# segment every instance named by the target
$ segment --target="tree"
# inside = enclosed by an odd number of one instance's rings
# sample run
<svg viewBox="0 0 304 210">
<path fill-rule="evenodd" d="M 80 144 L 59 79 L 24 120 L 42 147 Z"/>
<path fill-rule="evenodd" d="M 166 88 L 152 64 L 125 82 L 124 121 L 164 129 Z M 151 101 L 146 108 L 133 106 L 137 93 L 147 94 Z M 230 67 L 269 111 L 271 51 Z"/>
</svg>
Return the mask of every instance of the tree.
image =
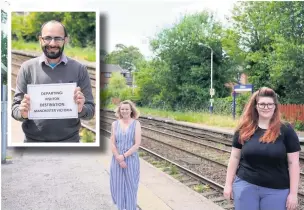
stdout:
<svg viewBox="0 0 304 210">
<path fill-rule="evenodd" d="M 7 67 L 7 36 L 2 30 L 1 32 L 1 53 L 2 51 L 1 56 L 1 61 L 4 65 L 5 66 Z"/>
<path fill-rule="evenodd" d="M 273 88 L 280 96 L 280 101 L 286 103 L 303 103 L 304 99 L 304 82 L 302 78 L 304 77 L 303 64 L 303 53 L 304 45 L 303 37 L 304 21 L 303 17 L 304 11 L 304 2 L 255 2 L 240 2 L 235 6 L 232 19 L 233 28 L 226 32 L 229 36 L 230 41 L 226 38 L 224 45 L 231 58 L 236 62 L 242 65 L 249 78 L 249 82 L 253 84 L 256 88 L 267 86 Z"/>
<path fill-rule="evenodd" d="M 12 13 L 12 37 L 16 39 L 23 40 L 27 42 L 33 41 L 36 42 L 42 25 L 44 23 L 51 20 L 56 20 L 62 22 L 65 26 L 68 32 L 69 37 L 71 46 L 88 47 L 90 46 L 93 47 L 95 46 L 95 34 L 96 17 L 94 12 L 32 12 L 26 15 L 19 15 L 16 13 Z"/>
<path fill-rule="evenodd" d="M 160 101 L 157 99 L 159 99 L 159 95 L 161 92 L 161 86 L 160 69 L 164 69 L 165 67 L 166 66 L 161 66 L 154 61 L 153 61 L 148 62 L 144 61 L 138 64 L 139 67 L 139 71 L 135 73 L 136 83 L 138 90 L 140 105 L 144 106 L 155 107 L 163 107 L 164 104 Z"/>
<path fill-rule="evenodd" d="M 117 44 L 115 50 L 106 56 L 106 60 L 105 58 L 107 64 L 116 64 L 120 66 L 124 69 L 131 71 L 135 68 L 134 67 L 136 68 L 137 63 L 143 60 L 144 60 L 144 56 L 140 53 L 140 51 L 137 47 L 131 46 L 128 47 L 122 44 Z"/>
<path fill-rule="evenodd" d="M 216 97 L 223 97 L 228 95 L 228 89 L 223 85 L 231 79 L 235 68 L 231 68 L 231 64 L 223 51 L 221 42 L 223 29 L 220 23 L 216 21 L 211 13 L 205 12 L 185 16 L 171 28 L 165 29 L 158 34 L 151 42 L 152 49 L 156 55 L 156 59 L 166 63 L 167 68 L 159 69 L 156 75 L 160 75 L 161 92 L 159 96 L 160 100 L 165 101 L 172 109 L 182 109 L 186 108 L 193 109 L 200 109 L 202 105 L 209 100 L 210 78 L 211 52 L 209 48 L 198 45 L 201 43 L 210 46 L 214 52 L 213 62 L 214 82 L 214 87 L 216 90 Z"/>
<path fill-rule="evenodd" d="M 88 46 L 95 46 L 96 28 L 96 13 L 92 12 L 88 13 L 89 12 L 68 12 L 70 13 L 65 13 L 63 21 L 63 24 L 66 26 L 68 31 L 71 36 L 70 39 L 73 46 L 87 47 Z"/>
<path fill-rule="evenodd" d="M 124 77 L 118 72 L 115 72 L 111 74 L 111 78 L 110 78 L 108 86 L 109 94 L 110 97 L 119 98 L 121 91 L 127 88 L 126 81 Z"/>
</svg>

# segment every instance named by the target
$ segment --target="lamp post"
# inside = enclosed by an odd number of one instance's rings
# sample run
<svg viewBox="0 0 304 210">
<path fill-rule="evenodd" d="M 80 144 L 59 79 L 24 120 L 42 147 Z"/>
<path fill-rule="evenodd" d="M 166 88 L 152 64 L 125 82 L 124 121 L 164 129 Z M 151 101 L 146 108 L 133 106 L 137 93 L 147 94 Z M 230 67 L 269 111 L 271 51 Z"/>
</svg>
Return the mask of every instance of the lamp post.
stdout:
<svg viewBox="0 0 304 210">
<path fill-rule="evenodd" d="M 210 113 L 213 113 L 213 95 L 215 94 L 215 90 L 213 88 L 213 49 L 210 47 L 204 44 L 200 43 L 199 42 L 199 46 L 203 46 L 209 48 L 211 51 L 211 72 L 210 76 L 211 80 L 210 95 L 211 97 L 210 101 L 210 105 L 209 109 Z"/>
</svg>

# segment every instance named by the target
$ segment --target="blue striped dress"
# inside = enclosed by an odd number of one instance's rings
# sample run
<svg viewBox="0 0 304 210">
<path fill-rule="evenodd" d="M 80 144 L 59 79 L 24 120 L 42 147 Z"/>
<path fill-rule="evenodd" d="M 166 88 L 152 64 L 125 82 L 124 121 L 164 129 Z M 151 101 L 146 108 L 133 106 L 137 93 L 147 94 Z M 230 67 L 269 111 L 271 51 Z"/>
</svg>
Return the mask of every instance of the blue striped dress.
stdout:
<svg viewBox="0 0 304 210">
<path fill-rule="evenodd" d="M 113 201 L 117 206 L 119 210 L 124 210 L 122 209 L 131 210 L 136 210 L 137 206 L 137 194 L 139 181 L 140 171 L 140 164 L 139 159 L 138 152 L 134 152 L 131 156 L 128 156 L 125 160 L 128 168 L 121 168 L 119 164 L 113 155 L 111 163 L 110 172 L 110 188 Z M 116 147 L 119 153 L 122 154 L 129 150 L 133 146 L 135 142 L 135 136 L 136 120 L 133 120 L 125 132 L 122 129 L 118 120 L 114 122 L 115 131 L 114 129 L 115 135 Z"/>
</svg>

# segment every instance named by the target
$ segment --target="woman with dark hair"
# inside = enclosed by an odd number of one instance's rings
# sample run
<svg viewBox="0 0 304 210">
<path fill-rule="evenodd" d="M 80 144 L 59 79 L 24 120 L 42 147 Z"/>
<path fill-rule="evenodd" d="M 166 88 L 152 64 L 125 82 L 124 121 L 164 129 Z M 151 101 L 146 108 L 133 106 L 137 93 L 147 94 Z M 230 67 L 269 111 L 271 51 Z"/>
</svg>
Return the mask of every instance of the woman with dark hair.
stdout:
<svg viewBox="0 0 304 210">
<path fill-rule="evenodd" d="M 299 152 L 301 149 L 298 137 L 296 133 L 290 124 L 282 122 L 280 117 L 279 104 L 276 93 L 270 88 L 264 87 L 254 93 L 246 106 L 239 124 L 234 135 L 231 154 L 227 170 L 226 182 L 224 190 L 224 196 L 228 199 L 234 199 L 235 210 L 292 210 L 296 209 L 298 201 L 298 189 L 300 173 L 299 158 Z"/>
</svg>

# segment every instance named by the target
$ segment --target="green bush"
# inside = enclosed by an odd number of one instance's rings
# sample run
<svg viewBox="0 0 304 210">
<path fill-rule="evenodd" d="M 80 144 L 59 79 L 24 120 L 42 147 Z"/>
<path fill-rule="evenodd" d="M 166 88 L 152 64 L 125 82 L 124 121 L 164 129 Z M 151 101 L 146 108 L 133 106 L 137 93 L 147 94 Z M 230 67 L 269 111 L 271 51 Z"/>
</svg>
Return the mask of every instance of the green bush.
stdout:
<svg viewBox="0 0 304 210">
<path fill-rule="evenodd" d="M 84 128 L 83 129 L 81 132 L 81 141 L 85 143 L 91 143 L 95 142 L 95 134 L 92 132 Z"/>
<path fill-rule="evenodd" d="M 107 106 L 111 101 L 111 97 L 109 97 L 110 93 L 109 95 L 109 90 L 105 89 L 104 89 L 100 91 L 100 104 L 101 108 L 103 108 Z"/>
<path fill-rule="evenodd" d="M 136 104 L 138 104 L 140 101 L 140 96 L 137 90 L 135 88 L 134 94 L 130 95 L 129 96 L 129 100 L 130 100 Z"/>
<path fill-rule="evenodd" d="M 83 48 L 91 46 L 91 47 L 95 46 L 95 33 L 96 27 L 95 23 L 96 15 L 94 12 L 32 12 L 26 15 L 19 15 L 13 12 L 12 15 L 12 38 L 15 40 L 22 40 L 26 42 L 37 42 L 37 39 L 40 32 L 40 26 L 45 22 L 51 20 L 56 20 L 62 22 L 65 26 L 68 32 L 69 36 L 69 44 L 73 47 L 77 46 Z"/>
<path fill-rule="evenodd" d="M 295 120 L 294 128 L 299 131 L 304 131 L 304 122 L 297 120 L 296 122 Z"/>
<path fill-rule="evenodd" d="M 150 104 L 149 104 L 145 107 L 153 108 L 161 110 L 172 110 L 172 108 L 169 103 L 165 102 L 167 101 L 162 100 L 162 95 L 160 94 L 161 95 L 156 95 L 152 96 L 152 100 L 151 100 Z"/>
<path fill-rule="evenodd" d="M 233 110 L 233 96 L 227 96 L 229 97 L 214 99 L 214 113 L 219 114 L 228 115 L 232 114 Z M 251 93 L 244 93 L 242 94 L 238 94 L 236 97 L 236 115 L 239 116 L 241 115 L 244 109 L 246 104 L 249 100 L 251 96 Z"/>
<path fill-rule="evenodd" d="M 106 95 L 110 98 L 120 98 L 121 93 L 124 89 L 128 88 L 125 78 L 118 72 L 113 72 L 115 73 L 112 73 L 107 89 L 108 91 L 108 95 Z"/>
<path fill-rule="evenodd" d="M 130 100 L 134 102 L 135 103 L 137 103 L 140 99 L 138 88 L 132 89 L 131 87 L 127 86 L 125 78 L 119 73 L 118 72 L 114 72 L 109 82 L 109 84 L 107 88 L 100 91 L 100 99 L 101 107 L 105 107 L 111 103 L 113 98 L 115 100 L 119 99 L 119 101 Z"/>
<path fill-rule="evenodd" d="M 232 96 L 230 96 L 228 97 L 215 99 L 214 102 L 214 112 L 217 114 L 221 114 L 228 115 L 232 114 L 232 106 L 233 100 Z"/>
<path fill-rule="evenodd" d="M 251 96 L 251 93 L 245 93 L 237 95 L 236 100 L 236 113 L 238 116 L 242 115 L 244 109 Z"/>
<path fill-rule="evenodd" d="M 123 89 L 122 89 L 119 94 L 119 97 L 121 101 L 127 100 L 131 100 L 130 99 L 132 95 L 132 88 L 128 87 L 127 87 Z"/>
</svg>

